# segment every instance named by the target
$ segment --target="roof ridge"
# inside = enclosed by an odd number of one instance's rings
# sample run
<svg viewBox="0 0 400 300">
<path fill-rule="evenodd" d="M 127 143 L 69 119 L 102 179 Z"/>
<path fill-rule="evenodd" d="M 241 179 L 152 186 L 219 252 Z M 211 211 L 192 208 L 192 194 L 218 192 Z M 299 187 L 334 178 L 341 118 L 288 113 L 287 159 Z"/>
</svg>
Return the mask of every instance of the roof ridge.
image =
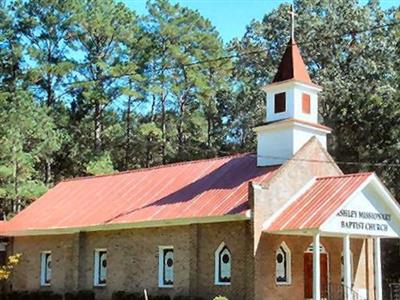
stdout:
<svg viewBox="0 0 400 300">
<path fill-rule="evenodd" d="M 210 161 L 216 161 L 224 159 L 232 158 L 236 157 L 240 157 L 255 154 L 251 152 L 246 152 L 244 153 L 239 153 L 223 156 L 219 156 L 212 158 L 200 159 L 196 160 L 186 161 L 171 163 L 163 165 L 159 165 L 146 168 L 141 168 L 123 171 L 114 173 L 97 175 L 83 176 L 68 178 L 62 180 L 59 182 L 65 182 L 76 181 L 86 179 L 92 179 L 106 177 L 122 175 L 147 171 L 173 167 L 177 166 L 203 162 Z"/>
<path fill-rule="evenodd" d="M 369 176 L 373 174 L 375 172 L 361 172 L 359 173 L 352 173 L 340 175 L 339 175 L 321 176 L 316 178 L 316 180 L 321 180 L 333 178 L 339 178 L 354 177 Z"/>
</svg>

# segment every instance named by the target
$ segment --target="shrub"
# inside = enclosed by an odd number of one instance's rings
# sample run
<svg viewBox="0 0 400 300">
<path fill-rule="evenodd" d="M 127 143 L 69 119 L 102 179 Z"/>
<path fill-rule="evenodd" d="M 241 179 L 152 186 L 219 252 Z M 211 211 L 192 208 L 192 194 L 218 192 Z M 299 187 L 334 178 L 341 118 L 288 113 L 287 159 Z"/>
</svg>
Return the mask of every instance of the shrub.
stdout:
<svg viewBox="0 0 400 300">
<path fill-rule="evenodd" d="M 177 300 L 205 300 L 201 297 L 197 296 L 185 296 L 180 295 L 176 296 L 172 299 Z"/>
<path fill-rule="evenodd" d="M 62 296 L 51 291 L 14 291 L 9 293 L 7 299 L 10 300 L 62 300 Z"/>
<path fill-rule="evenodd" d="M 117 291 L 112 293 L 112 300 L 144 300 L 144 295 L 137 293 L 133 293 L 122 291 Z"/>
<path fill-rule="evenodd" d="M 125 300 L 126 298 L 126 293 L 123 291 L 116 291 L 118 292 L 113 292 L 112 296 L 112 300 Z"/>
<path fill-rule="evenodd" d="M 93 291 L 89 290 L 80 290 L 82 291 L 72 292 L 67 292 L 65 295 L 65 300 L 95 300 L 95 295 Z"/>
<path fill-rule="evenodd" d="M 13 291 L 8 294 L 8 299 L 11 300 L 25 300 L 29 299 L 29 295 L 27 291 Z"/>
<path fill-rule="evenodd" d="M 171 300 L 171 297 L 168 295 L 158 295 L 154 296 L 149 296 L 149 300 Z"/>
<path fill-rule="evenodd" d="M 221 296 L 217 296 L 212 300 L 229 300 L 227 297 Z"/>
<path fill-rule="evenodd" d="M 40 300 L 62 300 L 62 295 L 54 293 L 55 292 L 49 291 L 38 291 L 36 295 L 37 298 L 35 299 Z"/>
<path fill-rule="evenodd" d="M 176 296 L 172 299 L 177 300 L 191 300 L 194 299 L 190 296 Z"/>
</svg>

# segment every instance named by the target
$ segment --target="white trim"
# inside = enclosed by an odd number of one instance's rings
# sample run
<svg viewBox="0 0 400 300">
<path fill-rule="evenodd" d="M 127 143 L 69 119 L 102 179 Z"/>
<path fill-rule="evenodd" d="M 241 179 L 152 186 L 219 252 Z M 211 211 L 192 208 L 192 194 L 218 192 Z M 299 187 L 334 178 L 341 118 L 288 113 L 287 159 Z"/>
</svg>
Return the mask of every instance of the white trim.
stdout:
<svg viewBox="0 0 400 300">
<path fill-rule="evenodd" d="M 374 263 L 375 277 L 374 275 L 375 283 L 375 299 L 377 300 L 381 300 L 383 299 L 382 294 L 382 278 L 381 257 L 381 247 L 380 238 L 374 238 Z"/>
<path fill-rule="evenodd" d="M 350 246 L 350 254 L 351 272 L 351 281 L 352 287 L 354 284 L 354 278 L 355 280 L 354 273 L 354 258 L 353 253 Z M 344 264 L 343 250 L 341 253 L 341 262 L 342 266 L 341 271 L 341 279 L 344 279 Z M 351 235 L 351 239 L 354 239 L 353 235 L 352 237 Z M 341 236 L 342 238 L 344 237 L 342 236 Z"/>
<path fill-rule="evenodd" d="M 261 89 L 266 92 L 272 92 L 278 89 L 281 89 L 287 87 L 293 86 L 298 86 L 315 91 L 319 92 L 322 91 L 322 87 L 319 86 L 315 84 L 311 84 L 300 81 L 293 79 L 288 79 L 288 80 L 277 82 L 271 83 L 267 85 L 262 87 Z"/>
<path fill-rule="evenodd" d="M 290 119 L 285 119 L 276 121 L 262 125 L 253 128 L 253 131 L 257 133 L 260 132 L 264 132 L 285 128 L 292 128 L 299 127 L 302 129 L 307 129 L 314 132 L 328 134 L 332 132 L 333 131 L 329 128 L 324 128 L 320 127 L 318 123 L 313 124 L 309 122 L 304 123 L 300 120 L 292 118 L 288 118 Z M 310 123 L 312 124 L 307 124 Z"/>
<path fill-rule="evenodd" d="M 197 224 L 216 223 L 238 221 L 247 221 L 251 219 L 245 214 L 235 214 L 231 215 L 204 217 L 184 218 L 180 218 L 168 220 L 163 220 L 143 221 L 133 222 L 117 223 L 99 224 L 77 227 L 65 227 L 42 229 L 35 229 L 33 228 L 20 231 L 9 231 L 5 233 L 1 236 L 30 236 L 45 235 L 66 234 L 70 234 L 84 232 L 105 231 L 126 229 L 141 228 L 148 228 L 172 226 L 177 226 Z"/>
<path fill-rule="evenodd" d="M 275 283 L 278 285 L 291 285 L 292 283 L 291 264 L 291 251 L 287 245 L 283 240 L 282 242 L 278 247 L 278 248 L 275 252 Z M 277 272 L 276 267 L 276 260 L 277 252 L 281 247 L 283 248 L 287 255 L 286 260 L 287 274 L 287 280 L 284 282 L 278 282 L 276 272 Z"/>
<path fill-rule="evenodd" d="M 50 278 L 49 282 L 46 282 L 46 273 L 48 272 L 47 267 L 47 263 L 46 258 L 49 254 L 52 261 L 52 253 L 50 250 L 40 251 L 40 286 L 42 287 L 51 286 L 52 276 L 50 276 Z"/>
<path fill-rule="evenodd" d="M 393 209 L 396 212 L 395 217 L 396 215 L 399 219 L 400 217 L 400 205 L 395 199 L 392 195 L 387 189 L 378 176 L 374 173 L 372 174 L 373 182 L 377 188 L 381 191 L 385 198 L 386 198 L 388 206 Z"/>
<path fill-rule="evenodd" d="M 345 235 L 343 239 L 343 272 L 343 277 L 344 295 L 344 299 L 347 300 L 352 300 L 352 264 L 351 260 L 350 239 L 350 235 Z"/>
<path fill-rule="evenodd" d="M 223 248 L 227 248 L 229 252 L 230 262 L 230 271 L 232 276 L 232 255 L 230 250 L 223 241 L 219 246 L 214 253 L 214 259 L 215 257 L 214 264 L 214 284 L 220 286 L 227 286 L 231 285 L 231 281 L 229 282 L 225 282 L 219 281 L 220 264 L 219 255 Z"/>
<path fill-rule="evenodd" d="M 171 245 L 167 246 L 158 246 L 159 250 L 159 255 L 158 278 L 158 287 L 161 288 L 173 288 L 175 284 L 169 285 L 164 284 L 164 271 L 163 273 L 164 267 L 164 250 L 172 250 L 173 252 L 173 262 L 174 272 L 175 270 L 175 254 L 174 247 Z"/>
<path fill-rule="evenodd" d="M 320 234 L 316 233 L 313 238 L 313 299 L 315 300 L 319 300 L 321 299 L 320 294 L 321 294 L 320 283 Z"/>
<path fill-rule="evenodd" d="M 94 251 L 93 270 L 93 286 L 96 287 L 105 287 L 107 284 L 107 278 L 105 283 L 100 283 L 100 274 L 99 265 L 100 253 L 105 252 L 107 256 L 107 249 L 105 248 L 96 248 Z M 107 258 L 107 263 L 106 272 L 107 272 L 108 266 L 108 256 Z M 107 273 L 106 274 L 106 279 L 107 277 Z"/>
<path fill-rule="evenodd" d="M 292 204 L 303 194 L 315 183 L 316 179 L 316 177 L 314 177 L 310 180 L 299 190 L 279 209 L 269 218 L 263 223 L 262 228 L 263 230 L 267 230 L 267 229 L 281 214 L 283 212 Z"/>
</svg>

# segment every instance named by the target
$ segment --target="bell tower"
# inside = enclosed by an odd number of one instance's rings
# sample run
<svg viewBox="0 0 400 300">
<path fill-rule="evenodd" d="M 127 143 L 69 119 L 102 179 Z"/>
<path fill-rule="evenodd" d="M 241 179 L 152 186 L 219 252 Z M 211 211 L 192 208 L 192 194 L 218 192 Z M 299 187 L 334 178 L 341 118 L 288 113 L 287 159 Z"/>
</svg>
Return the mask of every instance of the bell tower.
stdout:
<svg viewBox="0 0 400 300">
<path fill-rule="evenodd" d="M 263 88 L 266 93 L 266 116 L 263 124 L 255 128 L 257 135 L 257 162 L 258 166 L 268 166 L 281 164 L 292 157 L 310 138 L 314 136 L 326 147 L 326 135 L 330 133 L 331 129 L 318 123 L 318 93 L 323 89 L 312 82 L 292 33 L 292 37 L 289 42 L 282 58 L 276 74 L 272 82 Z"/>
</svg>

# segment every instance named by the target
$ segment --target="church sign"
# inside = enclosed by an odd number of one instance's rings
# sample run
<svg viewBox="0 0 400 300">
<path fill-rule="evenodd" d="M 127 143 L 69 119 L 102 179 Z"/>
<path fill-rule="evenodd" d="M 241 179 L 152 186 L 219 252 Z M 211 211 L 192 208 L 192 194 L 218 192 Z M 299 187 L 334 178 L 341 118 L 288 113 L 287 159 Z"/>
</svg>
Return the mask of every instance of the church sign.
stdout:
<svg viewBox="0 0 400 300">
<path fill-rule="evenodd" d="M 363 211 L 357 210 L 351 210 L 343 209 L 338 212 L 336 216 L 341 219 L 340 224 L 343 229 L 357 229 L 369 231 L 373 232 L 378 231 L 387 232 L 389 227 L 385 222 L 390 222 L 391 218 L 391 214 L 372 212 Z"/>
<path fill-rule="evenodd" d="M 400 230 L 399 221 L 394 217 L 395 215 L 391 209 L 382 198 L 382 193 L 379 193 L 376 185 L 370 183 L 352 195 L 344 205 L 332 216 L 331 216 L 321 228 L 322 231 L 326 232 L 366 236 L 397 237 Z"/>
</svg>

